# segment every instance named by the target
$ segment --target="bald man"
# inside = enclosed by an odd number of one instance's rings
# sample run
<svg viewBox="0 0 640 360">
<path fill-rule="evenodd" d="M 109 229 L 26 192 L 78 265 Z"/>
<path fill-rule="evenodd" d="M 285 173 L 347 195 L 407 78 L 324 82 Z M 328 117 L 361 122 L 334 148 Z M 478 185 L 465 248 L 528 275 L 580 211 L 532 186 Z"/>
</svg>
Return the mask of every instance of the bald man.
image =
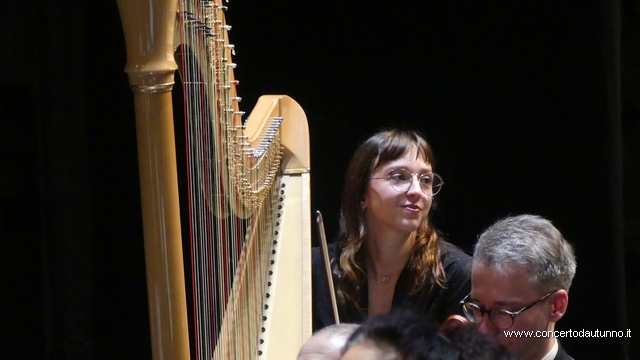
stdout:
<svg viewBox="0 0 640 360">
<path fill-rule="evenodd" d="M 341 357 L 341 351 L 346 342 L 353 332 L 358 328 L 358 324 L 334 324 L 318 331 L 304 343 L 299 352 L 296 360 L 339 360 Z"/>
</svg>

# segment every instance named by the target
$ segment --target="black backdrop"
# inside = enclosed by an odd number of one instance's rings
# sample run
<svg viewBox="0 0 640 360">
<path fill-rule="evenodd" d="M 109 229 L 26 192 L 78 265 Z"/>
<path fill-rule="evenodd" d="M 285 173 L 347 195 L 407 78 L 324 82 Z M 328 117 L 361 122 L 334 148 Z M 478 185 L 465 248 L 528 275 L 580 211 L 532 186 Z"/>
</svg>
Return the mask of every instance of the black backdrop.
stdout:
<svg viewBox="0 0 640 360">
<path fill-rule="evenodd" d="M 436 170 L 446 181 L 433 219 L 450 240 L 470 252 L 478 233 L 495 220 L 509 214 L 536 213 L 551 219 L 577 249 L 578 268 L 568 313 L 558 325 L 558 330 L 633 330 L 637 313 L 625 306 L 625 256 L 627 260 L 626 282 L 629 294 L 637 294 L 637 238 L 623 233 L 623 204 L 636 204 L 634 187 L 623 194 L 623 179 L 633 179 L 638 169 L 623 162 L 623 134 L 639 134 L 638 112 L 622 118 L 620 84 L 620 2 L 585 1 L 502 4 L 446 2 L 360 3 L 338 4 L 310 1 L 233 1 L 227 14 L 238 54 L 235 59 L 244 111 L 249 112 L 260 94 L 287 93 L 301 104 L 309 119 L 312 155 L 312 207 L 324 213 L 329 234 L 335 233 L 343 171 L 358 142 L 383 126 L 413 127 L 424 133 L 436 152 Z M 126 60 L 123 37 L 115 1 L 88 2 L 65 0 L 8 4 L 2 16 L 5 35 L 0 142 L 0 229 L 3 296 L 0 357 L 11 359 L 65 359 L 150 358 L 150 350 L 132 96 L 123 68 Z M 575 358 L 626 358 L 631 339 L 567 339 L 561 342 Z"/>
</svg>

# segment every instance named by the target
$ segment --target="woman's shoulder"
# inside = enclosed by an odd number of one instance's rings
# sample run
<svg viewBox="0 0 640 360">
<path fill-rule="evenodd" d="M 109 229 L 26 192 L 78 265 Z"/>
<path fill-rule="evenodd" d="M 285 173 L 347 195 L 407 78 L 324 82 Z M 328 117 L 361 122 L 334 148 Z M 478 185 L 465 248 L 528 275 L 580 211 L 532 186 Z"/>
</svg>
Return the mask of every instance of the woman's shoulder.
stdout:
<svg viewBox="0 0 640 360">
<path fill-rule="evenodd" d="M 459 247 L 443 239 L 439 239 L 439 245 L 441 253 L 441 258 L 452 258 L 455 260 L 459 259 L 460 260 L 464 260 L 469 261 L 473 258 Z"/>
<path fill-rule="evenodd" d="M 460 248 L 448 242 L 441 240 L 440 247 L 442 264 L 446 275 L 447 289 L 449 308 L 448 313 L 453 314 L 453 313 L 460 314 L 461 309 L 459 303 L 471 290 L 471 281 L 472 257 L 466 253 Z"/>
<path fill-rule="evenodd" d="M 439 239 L 440 249 L 440 255 L 443 266 L 446 272 L 449 272 L 458 270 L 462 270 L 466 272 L 470 272 L 471 265 L 472 261 L 472 257 L 466 253 L 459 247 L 445 240 Z"/>
<path fill-rule="evenodd" d="M 339 252 L 339 248 L 336 242 L 327 244 L 327 252 L 330 260 L 335 259 Z M 316 247 L 312 247 L 312 257 L 313 261 L 317 260 L 321 260 L 320 259 L 322 255 L 322 248 L 319 246 L 314 246 Z"/>
<path fill-rule="evenodd" d="M 323 252 L 321 246 L 317 246 L 312 248 L 312 266 L 314 270 L 323 273 L 325 272 L 325 264 Z M 339 261 L 341 250 L 337 243 L 329 243 L 327 246 L 328 259 L 331 264 L 332 269 L 336 270 L 335 269 Z"/>
</svg>

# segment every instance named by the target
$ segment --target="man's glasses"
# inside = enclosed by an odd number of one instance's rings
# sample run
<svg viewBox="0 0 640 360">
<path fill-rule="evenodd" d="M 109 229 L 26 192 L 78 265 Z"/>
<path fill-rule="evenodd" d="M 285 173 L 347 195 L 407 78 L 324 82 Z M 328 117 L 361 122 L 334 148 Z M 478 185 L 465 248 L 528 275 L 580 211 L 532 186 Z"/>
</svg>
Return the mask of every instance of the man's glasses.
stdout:
<svg viewBox="0 0 640 360">
<path fill-rule="evenodd" d="M 415 176 L 422 190 L 426 195 L 433 196 L 437 194 L 441 189 L 444 183 L 441 176 L 435 173 L 426 173 L 418 174 L 412 173 L 405 169 L 394 169 L 390 174 L 384 177 L 371 178 L 371 180 L 380 179 L 384 179 L 389 181 L 392 188 L 399 192 L 407 192 L 411 186 Z"/>
<path fill-rule="evenodd" d="M 489 314 L 489 318 L 493 324 L 502 329 L 508 329 L 513 326 L 516 316 L 525 311 L 533 307 L 547 298 L 558 290 L 554 290 L 544 295 L 540 298 L 532 303 L 516 311 L 510 311 L 499 309 L 495 309 L 489 310 L 474 303 L 466 300 L 470 297 L 470 294 L 465 297 L 460 303 L 462 305 L 464 313 L 468 320 L 476 324 L 481 322 L 485 313 Z"/>
</svg>

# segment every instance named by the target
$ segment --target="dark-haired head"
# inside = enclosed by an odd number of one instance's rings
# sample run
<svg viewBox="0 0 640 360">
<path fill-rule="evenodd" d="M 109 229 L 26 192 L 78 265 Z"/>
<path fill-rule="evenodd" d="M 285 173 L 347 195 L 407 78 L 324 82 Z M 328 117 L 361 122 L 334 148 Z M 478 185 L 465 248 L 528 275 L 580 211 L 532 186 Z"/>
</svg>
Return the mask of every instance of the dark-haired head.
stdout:
<svg viewBox="0 0 640 360">
<path fill-rule="evenodd" d="M 466 325 L 449 329 L 444 333 L 438 330 L 438 326 L 433 322 L 419 314 L 409 311 L 402 311 L 371 318 L 364 323 L 352 334 L 342 351 L 344 359 L 350 360 L 350 356 L 364 353 L 376 355 L 367 359 L 415 360 L 508 360 L 509 358 L 505 348 L 495 341 L 478 332 L 474 327 Z"/>
<path fill-rule="evenodd" d="M 340 228 L 338 240 L 341 251 L 337 273 L 337 296 L 347 310 L 347 320 L 349 320 L 348 313 L 362 310 L 358 305 L 360 301 L 359 295 L 367 276 L 366 253 L 365 241 L 372 236 L 367 217 L 371 208 L 365 206 L 366 195 L 372 185 L 372 174 L 390 164 L 404 157 L 411 157 L 410 161 L 417 160 L 428 169 L 428 176 L 433 176 L 434 157 L 431 148 L 425 139 L 416 131 L 394 129 L 379 132 L 370 137 L 359 146 L 353 156 L 346 173 L 340 213 Z M 433 201 L 433 195 L 421 194 L 426 198 L 420 222 L 412 229 L 413 253 L 407 264 L 413 280 L 411 292 L 417 291 L 425 286 L 438 286 L 445 287 L 445 277 L 439 255 L 438 232 L 429 224 L 428 217 Z M 389 176 L 386 173 L 378 176 Z"/>
<path fill-rule="evenodd" d="M 348 340 L 343 349 L 343 354 L 347 354 L 351 348 L 360 347 L 351 350 L 351 354 L 362 352 L 367 353 L 378 353 L 377 357 L 371 359 L 388 359 L 399 360 L 409 359 L 414 360 L 421 349 L 425 349 L 430 346 L 432 342 L 440 342 L 444 339 L 436 339 L 437 331 L 435 324 L 420 316 L 410 311 L 396 311 L 388 314 L 370 318 L 355 331 Z"/>
<path fill-rule="evenodd" d="M 353 156 L 346 172 L 341 205 L 341 216 L 340 220 L 341 234 L 347 239 L 359 238 L 364 230 L 364 212 L 360 205 L 364 197 L 370 182 L 370 174 L 377 168 L 404 155 L 412 150 L 417 150 L 417 155 L 423 158 L 425 162 L 433 167 L 435 161 L 432 150 L 426 140 L 418 133 L 414 131 L 393 129 L 379 132 L 370 137 L 359 146 Z"/>
</svg>

